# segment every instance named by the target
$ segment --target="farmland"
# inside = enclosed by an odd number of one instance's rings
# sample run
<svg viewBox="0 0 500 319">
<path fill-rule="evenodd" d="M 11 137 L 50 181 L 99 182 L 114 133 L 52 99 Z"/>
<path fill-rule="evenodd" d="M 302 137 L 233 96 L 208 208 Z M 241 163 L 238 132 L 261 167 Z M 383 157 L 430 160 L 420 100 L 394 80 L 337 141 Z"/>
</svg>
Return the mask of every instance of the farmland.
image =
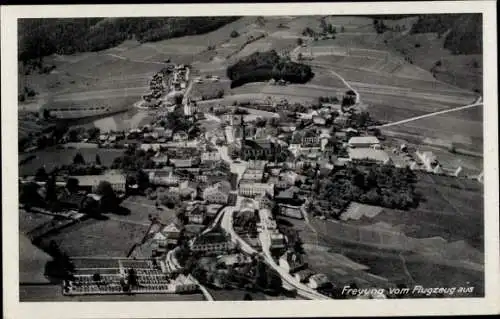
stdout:
<svg viewBox="0 0 500 319">
<path fill-rule="evenodd" d="M 146 226 L 124 222 L 111 218 L 107 220 L 87 220 L 63 230 L 59 233 L 44 237 L 44 241 L 54 240 L 62 250 L 72 257 L 80 256 L 125 257 L 131 248 L 143 238 L 148 227 Z M 106 245 L 101 244 L 106 241 Z M 109 238 L 112 234 L 112 239 Z"/>
<path fill-rule="evenodd" d="M 78 153 L 82 154 L 86 162 L 91 162 L 95 161 L 96 155 L 100 156 L 103 165 L 110 166 L 114 159 L 119 156 L 122 155 L 123 151 L 114 149 L 94 149 L 90 148 L 80 149 L 60 149 L 50 148 L 32 153 L 36 156 L 36 158 L 19 167 L 19 171 L 20 176 L 33 175 L 35 174 L 36 170 L 42 166 L 48 171 L 59 165 L 67 165 L 72 163 L 74 156 Z"/>
</svg>

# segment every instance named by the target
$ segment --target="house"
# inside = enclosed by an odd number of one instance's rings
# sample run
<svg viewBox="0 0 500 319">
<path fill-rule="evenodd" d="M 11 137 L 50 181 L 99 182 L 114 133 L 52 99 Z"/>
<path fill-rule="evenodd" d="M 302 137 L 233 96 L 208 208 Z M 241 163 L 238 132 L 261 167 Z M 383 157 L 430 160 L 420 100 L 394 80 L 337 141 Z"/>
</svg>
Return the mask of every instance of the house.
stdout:
<svg viewBox="0 0 500 319">
<path fill-rule="evenodd" d="M 179 176 L 175 174 L 174 173 L 171 169 L 167 169 L 169 170 L 161 170 L 149 172 L 149 182 L 154 185 L 163 186 L 174 186 L 179 184 L 180 180 Z"/>
<path fill-rule="evenodd" d="M 264 170 L 266 166 L 267 162 L 268 161 L 262 160 L 249 160 L 248 163 L 248 169 L 251 170 Z"/>
<path fill-rule="evenodd" d="M 348 142 L 348 146 L 351 148 L 380 148 L 380 142 L 377 137 L 373 136 L 355 136 L 350 138 Z"/>
<path fill-rule="evenodd" d="M 273 249 L 281 249 L 285 248 L 285 240 L 283 234 L 282 234 L 278 232 L 273 232 L 269 234 L 270 238 L 270 248 Z"/>
<path fill-rule="evenodd" d="M 433 152 L 427 151 L 423 152 L 417 151 L 416 154 L 417 156 L 424 165 L 426 169 L 426 170 L 430 171 L 434 170 L 435 167 L 438 166 L 439 162 L 438 162 L 437 158 Z"/>
<path fill-rule="evenodd" d="M 308 286 L 313 289 L 316 289 L 321 288 L 328 284 L 329 282 L 328 277 L 324 274 L 319 273 L 321 274 L 316 274 L 309 277 L 309 279 Z"/>
<path fill-rule="evenodd" d="M 239 194 L 243 196 L 253 197 L 257 195 L 261 195 L 266 193 L 266 192 L 270 194 L 274 194 L 274 184 L 263 183 L 249 182 L 241 182 L 239 186 Z"/>
<path fill-rule="evenodd" d="M 205 210 L 203 206 L 198 205 L 188 212 L 188 217 L 189 223 L 194 224 L 204 224 L 207 215 Z"/>
<path fill-rule="evenodd" d="M 232 191 L 233 192 L 230 192 L 228 197 L 228 201 L 227 205 L 230 206 L 236 206 L 237 200 L 237 196 L 238 196 L 236 192 Z"/>
<path fill-rule="evenodd" d="M 228 200 L 229 193 L 231 189 L 231 185 L 226 181 L 222 181 L 218 183 L 217 183 L 212 186 L 205 189 L 203 193 L 203 199 L 207 201 L 208 203 L 217 204 L 227 204 Z"/>
<path fill-rule="evenodd" d="M 308 269 L 304 269 L 295 273 L 294 276 L 296 280 L 302 283 L 308 282 L 308 280 L 314 273 L 312 270 Z"/>
<path fill-rule="evenodd" d="M 181 230 L 180 229 L 175 223 L 171 223 L 163 228 L 160 233 L 166 238 L 166 245 L 169 246 L 176 246 L 179 239 L 181 234 Z"/>
<path fill-rule="evenodd" d="M 75 193 L 71 193 L 71 194 L 65 191 L 58 197 L 58 201 L 62 208 L 79 210 L 83 205 L 83 203 L 86 198 L 87 197 L 83 194 Z"/>
<path fill-rule="evenodd" d="M 349 159 L 354 162 L 372 162 L 386 164 L 391 163 L 390 157 L 384 150 L 371 148 L 349 148 L 348 151 Z"/>
<path fill-rule="evenodd" d="M 273 199 L 272 199 L 270 194 L 266 192 L 267 193 L 262 194 L 256 198 L 259 208 L 264 208 L 271 209 L 274 203 Z"/>
<path fill-rule="evenodd" d="M 189 158 L 172 158 L 170 159 L 170 163 L 176 168 L 181 168 L 192 167 L 198 165 L 200 161 L 199 162 L 199 157 L 191 157 Z"/>
<path fill-rule="evenodd" d="M 320 116 L 313 116 L 313 123 L 317 125 L 323 126 L 326 125 L 326 121 L 324 117 Z"/>
<path fill-rule="evenodd" d="M 186 276 L 182 274 L 180 274 L 172 282 L 168 284 L 169 288 L 169 290 L 174 292 L 175 293 L 189 293 L 194 292 L 199 290 L 198 284 L 194 281 L 191 275 Z"/>
<path fill-rule="evenodd" d="M 241 266 L 246 265 L 252 263 L 252 259 L 250 256 L 242 254 L 232 254 L 228 255 L 224 255 L 217 258 L 217 262 L 218 264 L 222 264 L 227 267 L 230 266 L 232 267 L 237 266 Z"/>
<path fill-rule="evenodd" d="M 241 180 L 246 181 L 248 181 L 261 182 L 263 178 L 264 173 L 263 170 L 255 169 L 247 169 L 242 176 Z"/>
<path fill-rule="evenodd" d="M 188 136 L 186 132 L 182 131 L 180 131 L 173 134 L 173 141 L 177 142 L 186 141 L 188 140 Z"/>
<path fill-rule="evenodd" d="M 112 172 L 114 173 L 109 172 L 102 175 L 93 175 L 73 176 L 70 177 L 78 180 L 80 188 L 90 190 L 94 193 L 96 191 L 98 186 L 101 181 L 106 181 L 110 183 L 112 188 L 116 192 L 125 192 L 126 178 L 124 174 Z"/>
<path fill-rule="evenodd" d="M 158 154 L 150 159 L 157 165 L 167 165 L 168 161 L 168 157 L 169 156 L 165 155 Z"/>
<path fill-rule="evenodd" d="M 279 266 L 284 269 L 289 273 L 294 273 L 303 269 L 307 268 L 307 266 L 303 261 L 301 256 L 289 250 L 288 250 L 280 257 L 279 262 Z"/>
<path fill-rule="evenodd" d="M 284 216 L 293 218 L 298 219 L 304 219 L 304 217 L 300 208 L 301 207 L 286 205 L 280 204 L 279 207 L 279 214 Z"/>
<path fill-rule="evenodd" d="M 220 153 L 217 151 L 206 151 L 208 152 L 203 152 L 201 155 L 201 161 L 202 163 L 216 161 L 220 161 L 221 159 Z"/>
<path fill-rule="evenodd" d="M 300 205 L 304 202 L 298 197 L 300 190 L 297 186 L 292 186 L 282 191 L 275 196 L 275 201 L 280 204 L 293 205 L 295 206 Z"/>
<path fill-rule="evenodd" d="M 196 252 L 225 252 L 230 250 L 234 248 L 234 245 L 225 234 L 213 232 L 209 232 L 195 239 L 194 241 L 190 242 L 190 247 L 191 251 Z"/>
</svg>

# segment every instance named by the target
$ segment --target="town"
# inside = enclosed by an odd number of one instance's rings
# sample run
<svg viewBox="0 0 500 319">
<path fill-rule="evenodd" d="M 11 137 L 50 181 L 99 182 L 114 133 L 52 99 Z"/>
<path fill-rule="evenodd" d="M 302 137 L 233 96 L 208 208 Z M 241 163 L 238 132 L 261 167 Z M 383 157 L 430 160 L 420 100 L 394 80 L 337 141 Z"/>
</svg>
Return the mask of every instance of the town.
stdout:
<svg viewBox="0 0 500 319">
<path fill-rule="evenodd" d="M 269 97 L 261 100 L 225 102 L 221 99 L 225 92 L 214 89 L 207 95 L 193 93 L 203 86 L 215 85 L 222 81 L 218 75 L 202 74 L 192 65 L 166 61 L 149 80 L 149 91 L 133 107 L 150 116 L 149 122 L 127 130 L 102 130 L 98 128 L 64 127 L 49 132 L 25 144 L 20 152 L 20 166 L 28 164 L 37 168 L 32 173 L 19 175 L 19 208 L 24 215 L 48 217 L 47 222 L 29 231 L 28 236 L 33 245 L 42 247 L 53 258 L 45 272 L 60 285 L 62 295 L 69 297 L 142 294 L 203 295 L 204 300 L 221 300 L 224 291 L 242 291 L 240 300 L 254 300 L 263 295 L 279 299 L 302 299 L 319 300 L 357 298 L 383 299 L 401 297 L 384 293 L 363 294 L 343 293 L 361 288 L 376 291 L 402 286 L 395 281 L 385 281 L 358 268 L 337 278 L 326 272 L 328 267 L 315 261 L 313 246 L 332 238 L 346 244 L 346 250 L 359 244 L 390 250 L 413 251 L 420 243 L 398 231 L 370 228 L 354 222 L 375 216 L 383 210 L 406 211 L 416 208 L 426 200 L 419 190 L 418 180 L 443 179 L 452 183 L 482 185 L 483 173 L 469 173 L 460 165 L 450 165 L 428 148 L 404 142 L 384 134 L 382 128 L 393 124 L 379 121 L 372 116 L 360 92 L 350 86 L 308 103 L 289 102 L 286 98 Z M 54 237 L 60 238 L 91 221 L 95 230 L 108 221 L 122 222 L 129 226 L 117 230 L 119 238 L 108 232 L 108 240 L 82 241 L 80 251 L 92 251 L 91 245 L 107 246 L 128 245 L 122 255 L 89 257 L 66 251 Z M 71 162 L 38 163 L 36 153 L 49 147 L 71 154 Z M 37 117 L 52 120 L 73 109 L 55 109 L 41 112 Z M 290 83 L 276 76 L 265 85 L 286 87 Z M 142 227 L 139 236 L 127 232 L 128 227 Z M 296 61 L 305 59 L 292 53 L 290 59 Z M 294 51 L 301 51 L 302 43 Z M 353 280 L 351 276 L 365 279 Z"/>
</svg>

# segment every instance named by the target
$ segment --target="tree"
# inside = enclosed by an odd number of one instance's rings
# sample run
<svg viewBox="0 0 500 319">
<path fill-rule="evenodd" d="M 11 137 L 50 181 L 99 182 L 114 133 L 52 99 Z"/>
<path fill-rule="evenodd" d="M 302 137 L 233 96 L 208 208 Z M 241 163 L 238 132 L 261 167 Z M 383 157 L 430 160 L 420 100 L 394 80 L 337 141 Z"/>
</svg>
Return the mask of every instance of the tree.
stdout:
<svg viewBox="0 0 500 319">
<path fill-rule="evenodd" d="M 95 161 L 96 165 L 102 165 L 101 160 L 99 154 L 96 154 Z"/>
<path fill-rule="evenodd" d="M 75 193 L 78 191 L 79 185 L 79 180 L 73 177 L 70 177 L 66 182 L 66 189 L 71 193 Z"/>
<path fill-rule="evenodd" d="M 297 44 L 298 46 L 302 46 L 303 44 L 304 43 L 302 38 L 298 38 L 297 40 Z"/>
<path fill-rule="evenodd" d="M 47 181 L 48 177 L 49 177 L 44 167 L 41 167 L 36 171 L 35 176 L 35 181 L 42 182 Z"/>
<path fill-rule="evenodd" d="M 115 211 L 118 207 L 118 199 L 113 189 L 111 184 L 107 181 L 101 181 L 98 185 L 96 190 L 96 194 L 101 196 L 101 207 L 106 211 Z"/>
<path fill-rule="evenodd" d="M 52 202 L 56 200 L 57 199 L 56 186 L 56 182 L 55 177 L 54 175 L 50 175 L 46 183 L 46 197 L 45 199 L 50 202 Z"/>
<path fill-rule="evenodd" d="M 79 152 L 74 156 L 73 160 L 73 164 L 78 165 L 84 165 L 85 163 L 85 161 L 82 154 Z"/>
<path fill-rule="evenodd" d="M 94 273 L 92 277 L 95 282 L 100 282 L 102 279 L 101 275 L 98 273 Z"/>
<path fill-rule="evenodd" d="M 239 36 L 240 34 L 235 30 L 233 30 L 230 35 L 231 38 L 235 38 Z"/>
</svg>

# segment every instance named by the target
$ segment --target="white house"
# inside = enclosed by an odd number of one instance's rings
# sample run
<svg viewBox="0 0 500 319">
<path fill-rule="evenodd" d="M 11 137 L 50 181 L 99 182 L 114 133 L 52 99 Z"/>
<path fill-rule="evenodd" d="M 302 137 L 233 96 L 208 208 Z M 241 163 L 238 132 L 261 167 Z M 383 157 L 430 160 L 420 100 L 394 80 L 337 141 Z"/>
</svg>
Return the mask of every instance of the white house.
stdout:
<svg viewBox="0 0 500 319">
<path fill-rule="evenodd" d="M 348 146 L 352 148 L 379 148 L 380 146 L 380 142 L 377 137 L 373 136 L 358 136 L 354 137 L 351 137 L 348 142 Z"/>
</svg>

